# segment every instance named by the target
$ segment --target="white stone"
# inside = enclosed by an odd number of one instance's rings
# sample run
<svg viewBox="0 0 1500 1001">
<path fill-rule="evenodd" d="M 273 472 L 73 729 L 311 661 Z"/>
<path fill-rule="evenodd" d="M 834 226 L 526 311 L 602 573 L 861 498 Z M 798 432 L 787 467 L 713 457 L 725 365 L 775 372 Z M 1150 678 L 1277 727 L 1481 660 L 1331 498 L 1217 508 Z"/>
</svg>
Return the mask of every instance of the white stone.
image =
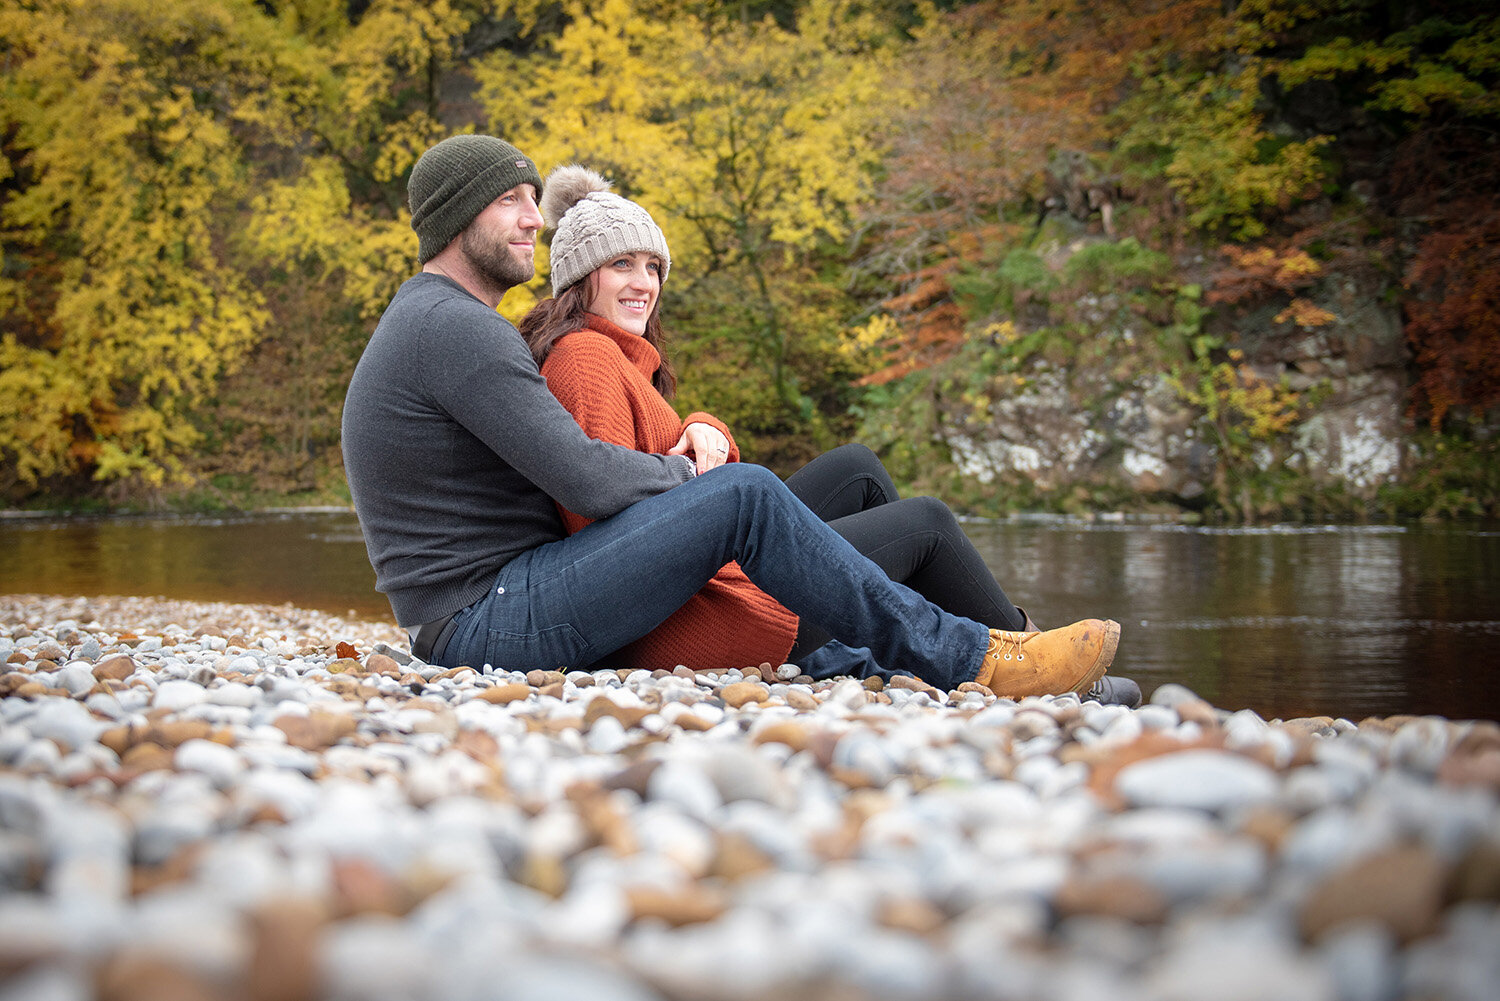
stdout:
<svg viewBox="0 0 1500 1001">
<path fill-rule="evenodd" d="M 1278 777 L 1264 765 L 1240 755 L 1214 750 L 1195 749 L 1165 754 L 1126 765 L 1116 777 L 1115 789 L 1134 806 L 1186 807 L 1215 812 L 1257 804 L 1271 799 L 1278 790 Z"/>
<path fill-rule="evenodd" d="M 82 661 L 74 661 L 64 666 L 55 673 L 54 684 L 65 689 L 76 697 L 90 691 L 96 683 L 90 663 Z"/>
<path fill-rule="evenodd" d="M 723 800 L 712 780 L 699 766 L 674 759 L 665 762 L 653 771 L 647 785 L 648 799 L 672 804 L 692 817 L 707 818 L 722 805 Z"/>
<path fill-rule="evenodd" d="M 208 698 L 208 692 L 203 686 L 195 682 L 186 680 L 167 680 L 159 685 L 153 697 L 153 705 L 159 709 L 180 710 L 206 702 Z"/>
<path fill-rule="evenodd" d="M 219 788 L 227 787 L 247 769 L 246 761 L 239 751 L 232 747 L 204 739 L 195 738 L 184 742 L 177 749 L 174 756 L 174 764 L 181 771 L 189 771 L 203 773 Z"/>
<path fill-rule="evenodd" d="M 70 699 L 56 698 L 42 698 L 35 701 L 35 708 L 24 724 L 33 737 L 54 739 L 71 748 L 77 748 L 94 741 L 110 724 L 95 719 L 85 706 Z"/>
</svg>

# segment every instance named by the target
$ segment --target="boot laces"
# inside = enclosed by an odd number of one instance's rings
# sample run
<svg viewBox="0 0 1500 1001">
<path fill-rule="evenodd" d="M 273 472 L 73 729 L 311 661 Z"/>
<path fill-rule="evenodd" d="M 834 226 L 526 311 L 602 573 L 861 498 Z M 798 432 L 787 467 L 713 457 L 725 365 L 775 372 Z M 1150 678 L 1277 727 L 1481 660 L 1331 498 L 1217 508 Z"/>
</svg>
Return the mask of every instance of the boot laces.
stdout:
<svg viewBox="0 0 1500 1001">
<path fill-rule="evenodd" d="M 1022 661 L 1026 659 L 1024 644 L 1039 633 L 1027 633 L 996 630 L 992 635 L 988 655 L 998 661 Z"/>
</svg>

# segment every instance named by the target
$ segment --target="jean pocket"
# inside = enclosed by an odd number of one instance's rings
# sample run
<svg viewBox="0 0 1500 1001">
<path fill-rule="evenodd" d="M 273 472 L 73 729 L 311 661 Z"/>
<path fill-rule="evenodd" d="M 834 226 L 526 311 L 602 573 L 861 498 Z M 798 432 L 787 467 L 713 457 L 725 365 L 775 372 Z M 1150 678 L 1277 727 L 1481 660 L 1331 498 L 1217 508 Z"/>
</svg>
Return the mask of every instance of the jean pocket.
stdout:
<svg viewBox="0 0 1500 1001">
<path fill-rule="evenodd" d="M 487 630 L 486 661 L 496 670 L 572 670 L 593 661 L 590 646 L 571 624 L 566 622 L 534 632 L 516 632 L 494 629 Z"/>
</svg>

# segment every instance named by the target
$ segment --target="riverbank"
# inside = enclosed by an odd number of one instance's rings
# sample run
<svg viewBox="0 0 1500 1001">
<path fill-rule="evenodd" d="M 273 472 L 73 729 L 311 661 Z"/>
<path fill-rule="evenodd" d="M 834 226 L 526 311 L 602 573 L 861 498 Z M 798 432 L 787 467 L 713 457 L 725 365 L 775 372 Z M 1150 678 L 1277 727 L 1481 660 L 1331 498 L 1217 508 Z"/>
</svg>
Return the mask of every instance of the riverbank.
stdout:
<svg viewBox="0 0 1500 1001">
<path fill-rule="evenodd" d="M 707 675 L 445 671 L 407 660 L 397 628 L 284 606 L 0 595 L 0 978 L 0 998 L 467 999 L 588 997 L 592 999 L 1300 999 L 1489 998 L 1500 967 L 1500 725 L 1426 717 L 1265 719 L 1164 684 L 1136 711 L 1063 697 L 1009 702 L 974 692 L 798 683 L 791 667 Z"/>
</svg>

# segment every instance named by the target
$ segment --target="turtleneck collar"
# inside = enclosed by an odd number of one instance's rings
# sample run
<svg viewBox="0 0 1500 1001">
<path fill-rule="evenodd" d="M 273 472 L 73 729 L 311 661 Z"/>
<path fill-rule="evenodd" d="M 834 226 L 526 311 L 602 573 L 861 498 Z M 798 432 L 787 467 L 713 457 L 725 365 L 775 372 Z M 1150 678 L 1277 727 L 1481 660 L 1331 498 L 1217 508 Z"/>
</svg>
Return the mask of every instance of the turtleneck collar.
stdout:
<svg viewBox="0 0 1500 1001">
<path fill-rule="evenodd" d="M 631 333 L 596 314 L 587 313 L 587 321 L 590 329 L 608 337 L 618 345 L 625 356 L 648 380 L 652 378 L 661 364 L 659 352 L 642 336 Z"/>
</svg>

